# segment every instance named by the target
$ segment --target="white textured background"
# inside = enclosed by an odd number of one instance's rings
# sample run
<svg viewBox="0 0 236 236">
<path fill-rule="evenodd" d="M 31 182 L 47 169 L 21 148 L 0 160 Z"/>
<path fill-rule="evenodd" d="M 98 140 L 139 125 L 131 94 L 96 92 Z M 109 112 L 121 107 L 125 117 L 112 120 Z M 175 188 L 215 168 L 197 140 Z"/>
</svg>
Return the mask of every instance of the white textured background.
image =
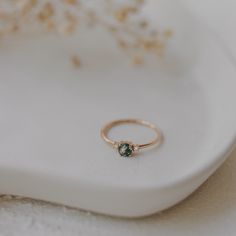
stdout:
<svg viewBox="0 0 236 236">
<path fill-rule="evenodd" d="M 0 235 L 14 236 L 15 235 L 83 235 L 90 236 L 95 235 L 110 236 L 127 235 L 131 236 L 148 235 L 173 235 L 177 236 L 210 235 L 218 235 L 236 236 L 236 149 L 225 164 L 196 192 L 182 203 L 162 213 L 146 218 L 137 220 L 131 220 L 114 218 L 97 215 L 40 202 L 29 200 L 8 199 L 4 197 L 0 197 Z M 235 16 L 236 2 L 233 0 L 217 1 L 209 0 L 202 1 L 186 0 L 187 4 L 194 7 L 199 16 L 206 20 L 209 24 L 223 40 L 231 55 L 234 62 L 236 57 L 236 14 Z"/>
</svg>

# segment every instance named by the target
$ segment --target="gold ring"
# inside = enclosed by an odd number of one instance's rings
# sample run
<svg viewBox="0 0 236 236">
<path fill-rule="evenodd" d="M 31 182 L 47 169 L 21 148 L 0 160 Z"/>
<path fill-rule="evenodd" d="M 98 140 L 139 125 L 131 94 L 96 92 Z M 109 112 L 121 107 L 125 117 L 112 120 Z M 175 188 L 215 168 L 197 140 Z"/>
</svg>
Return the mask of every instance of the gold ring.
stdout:
<svg viewBox="0 0 236 236">
<path fill-rule="evenodd" d="M 101 136 L 104 141 L 116 149 L 121 156 L 126 157 L 131 157 L 141 149 L 143 149 L 160 143 L 162 138 L 162 134 L 159 128 L 153 124 L 144 120 L 138 119 L 118 119 L 120 120 L 115 120 L 105 125 L 101 130 Z M 134 144 L 133 142 L 129 141 L 115 141 L 109 138 L 108 135 L 109 131 L 115 126 L 121 125 L 123 124 L 136 124 L 144 126 L 149 128 L 154 131 L 156 135 L 154 139 L 149 142 L 142 144 Z"/>
</svg>

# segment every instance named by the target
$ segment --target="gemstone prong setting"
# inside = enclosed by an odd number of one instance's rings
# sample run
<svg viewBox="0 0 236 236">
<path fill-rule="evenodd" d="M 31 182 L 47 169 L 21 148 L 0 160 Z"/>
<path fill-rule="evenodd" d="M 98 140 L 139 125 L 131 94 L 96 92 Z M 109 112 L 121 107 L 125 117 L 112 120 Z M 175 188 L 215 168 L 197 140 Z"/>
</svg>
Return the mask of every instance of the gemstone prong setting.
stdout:
<svg viewBox="0 0 236 236">
<path fill-rule="evenodd" d="M 119 141 L 118 147 L 117 149 L 119 154 L 121 155 L 119 156 L 125 157 L 129 157 L 133 156 L 134 152 L 138 150 L 135 147 L 137 146 L 135 145 L 131 142 L 127 141 L 121 141 L 120 143 Z"/>
</svg>

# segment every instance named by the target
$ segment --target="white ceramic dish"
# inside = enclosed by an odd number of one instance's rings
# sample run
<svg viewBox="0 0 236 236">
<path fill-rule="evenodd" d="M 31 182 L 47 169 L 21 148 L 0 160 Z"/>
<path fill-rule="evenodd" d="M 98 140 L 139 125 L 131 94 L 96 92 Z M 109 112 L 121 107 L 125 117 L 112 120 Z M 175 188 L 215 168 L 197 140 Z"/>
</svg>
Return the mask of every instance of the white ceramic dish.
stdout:
<svg viewBox="0 0 236 236">
<path fill-rule="evenodd" d="M 167 208 L 184 199 L 208 178 L 223 162 L 235 143 L 236 128 L 235 123 L 236 119 L 235 100 L 236 73 L 233 66 L 213 36 L 178 2 L 149 0 L 146 12 L 152 20 L 161 19 L 161 24 L 171 27 L 175 30 L 175 36 L 169 46 L 164 62 L 151 61 L 141 68 L 132 68 L 124 62 L 124 55 L 116 49 L 107 35 L 99 31 L 80 34 L 80 41 L 84 47 L 80 49 L 80 55 L 84 60 L 84 66 L 79 70 L 74 70 L 66 59 L 77 46 L 78 38 L 60 39 L 53 37 L 39 37 L 32 39 L 19 38 L 5 44 L 0 48 L 0 141 L 0 192 L 19 195 L 65 204 L 70 206 L 101 213 L 118 216 L 137 217 L 148 215 Z M 160 148 L 142 152 L 136 159 L 123 159 L 99 138 L 100 129 L 107 121 L 124 117 L 135 117 L 145 119 L 157 124 L 163 131 L 165 140 Z M 150 137 L 148 131 L 132 127 L 114 130 L 116 137 L 141 142 Z"/>
</svg>

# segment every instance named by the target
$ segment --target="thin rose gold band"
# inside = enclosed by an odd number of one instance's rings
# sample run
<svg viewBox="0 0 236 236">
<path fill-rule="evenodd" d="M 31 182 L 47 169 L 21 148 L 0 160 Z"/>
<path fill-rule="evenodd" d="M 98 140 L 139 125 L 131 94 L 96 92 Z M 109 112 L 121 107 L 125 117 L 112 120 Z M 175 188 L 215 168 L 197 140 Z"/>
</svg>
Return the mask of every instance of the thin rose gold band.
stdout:
<svg viewBox="0 0 236 236">
<path fill-rule="evenodd" d="M 134 145 L 136 150 L 137 150 L 149 147 L 154 145 L 160 142 L 162 138 L 162 134 L 159 128 L 153 124 L 144 120 L 138 119 L 118 119 L 120 120 L 115 120 L 107 124 L 102 128 L 101 132 L 101 136 L 104 141 L 116 148 L 119 143 L 119 142 L 112 140 L 108 138 L 108 134 L 110 130 L 111 129 L 115 126 L 123 124 L 136 124 L 144 126 L 151 129 L 152 130 L 156 133 L 156 138 L 151 141 L 147 143 L 141 144 L 132 144 Z"/>
</svg>

